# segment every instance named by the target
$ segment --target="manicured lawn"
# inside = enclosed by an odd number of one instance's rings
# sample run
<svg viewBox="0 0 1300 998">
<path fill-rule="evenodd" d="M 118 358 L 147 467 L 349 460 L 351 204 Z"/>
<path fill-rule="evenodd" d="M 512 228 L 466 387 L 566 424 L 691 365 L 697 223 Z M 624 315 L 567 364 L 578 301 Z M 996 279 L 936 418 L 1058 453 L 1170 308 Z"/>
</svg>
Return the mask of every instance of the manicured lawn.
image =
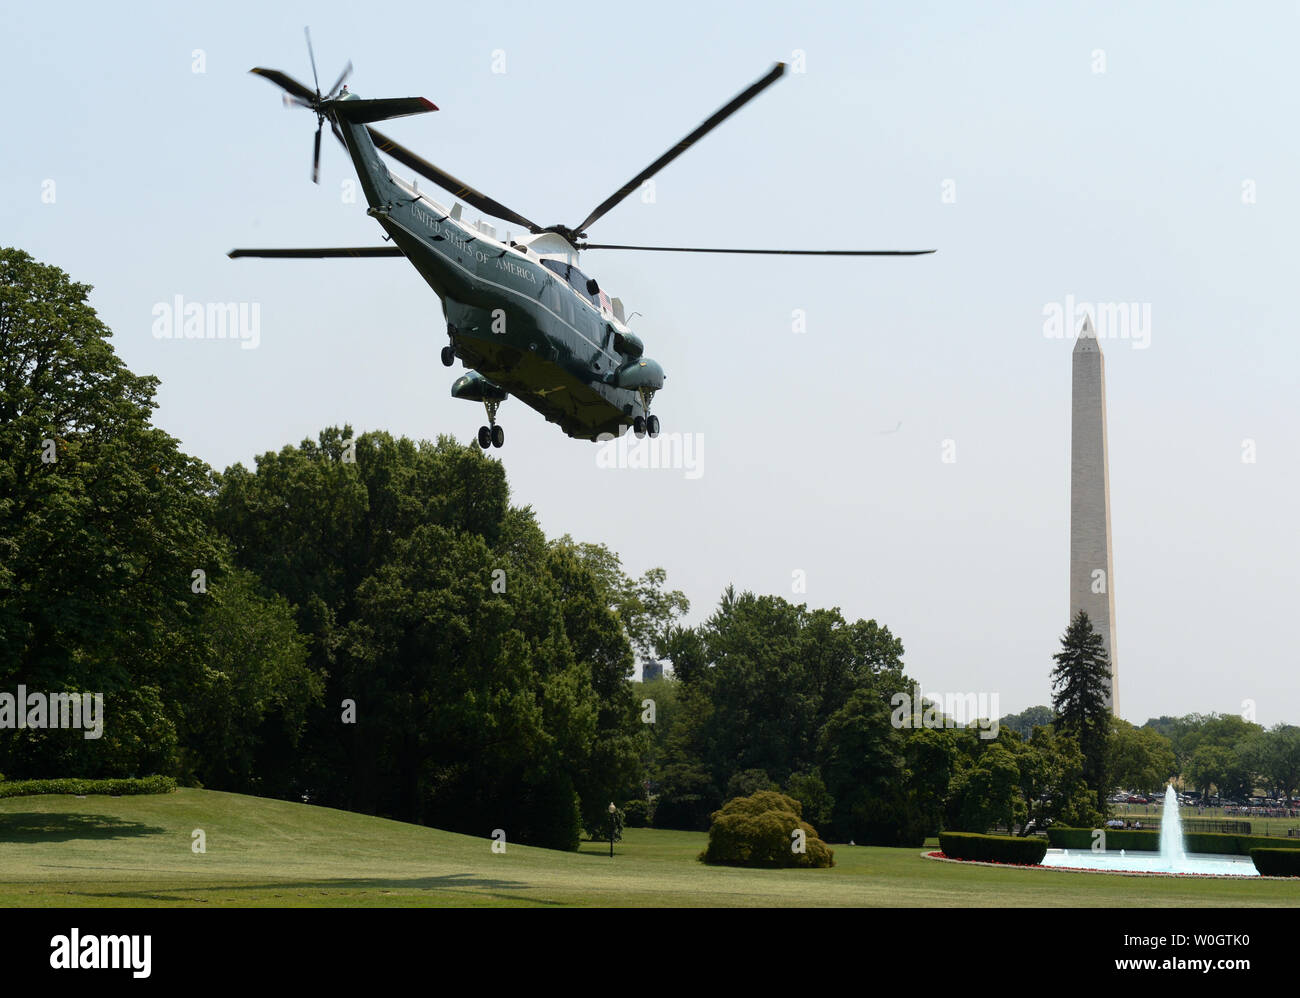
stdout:
<svg viewBox="0 0 1300 998">
<path fill-rule="evenodd" d="M 706 867 L 694 859 L 706 843 L 706 835 L 632 828 L 611 861 L 607 843 L 584 843 L 577 855 L 508 844 L 506 854 L 492 854 L 490 840 L 305 805 L 199 790 L 181 790 L 174 794 L 120 798 L 52 796 L 0 800 L 0 904 L 7 906 L 473 906 L 690 905 L 1071 906 L 1131 906 L 1300 905 L 1300 879 L 1294 883 L 1124 877 L 960 866 L 922 859 L 921 850 L 835 846 L 835 868 L 815 871 L 759 871 Z M 207 854 L 191 853 L 192 830 L 206 831 Z"/>
</svg>

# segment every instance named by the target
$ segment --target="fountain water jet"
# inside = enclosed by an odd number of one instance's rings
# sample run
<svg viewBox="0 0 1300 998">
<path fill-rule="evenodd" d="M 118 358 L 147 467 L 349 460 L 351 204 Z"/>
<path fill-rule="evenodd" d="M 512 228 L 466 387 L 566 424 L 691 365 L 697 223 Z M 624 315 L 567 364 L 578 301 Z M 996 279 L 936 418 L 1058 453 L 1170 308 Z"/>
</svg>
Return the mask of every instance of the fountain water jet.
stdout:
<svg viewBox="0 0 1300 998">
<path fill-rule="evenodd" d="M 1159 841 L 1159 851 L 1162 864 L 1172 872 L 1188 872 L 1178 800 L 1173 786 L 1169 783 L 1165 794 Z"/>
</svg>

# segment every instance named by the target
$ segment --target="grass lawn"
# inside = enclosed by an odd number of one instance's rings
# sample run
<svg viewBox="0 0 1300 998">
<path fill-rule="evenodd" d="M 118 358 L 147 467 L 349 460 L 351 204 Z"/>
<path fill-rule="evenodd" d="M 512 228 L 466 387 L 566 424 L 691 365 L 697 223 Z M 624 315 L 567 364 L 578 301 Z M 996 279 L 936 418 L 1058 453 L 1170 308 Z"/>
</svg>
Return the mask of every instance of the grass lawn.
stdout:
<svg viewBox="0 0 1300 998">
<path fill-rule="evenodd" d="M 631 828 L 611 861 L 607 843 L 584 843 L 577 854 L 508 845 L 505 855 L 491 853 L 491 840 L 306 805 L 187 788 L 168 795 L 123 797 L 38 796 L 0 800 L 0 906 L 360 906 L 789 906 L 877 905 L 882 906 L 1300 906 L 1300 882 L 1141 878 L 962 866 L 922 859 L 921 850 L 835 846 L 836 867 L 814 871 L 761 871 L 708 867 L 694 859 L 707 843 L 705 834 Z M 192 830 L 206 831 L 207 854 L 191 853 Z"/>
</svg>

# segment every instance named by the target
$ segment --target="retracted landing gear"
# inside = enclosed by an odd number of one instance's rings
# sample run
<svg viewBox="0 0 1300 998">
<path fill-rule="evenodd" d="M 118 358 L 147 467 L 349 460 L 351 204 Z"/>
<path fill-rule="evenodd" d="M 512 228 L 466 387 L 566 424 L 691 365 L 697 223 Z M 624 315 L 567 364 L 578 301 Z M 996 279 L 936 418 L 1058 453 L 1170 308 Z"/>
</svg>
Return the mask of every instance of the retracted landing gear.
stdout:
<svg viewBox="0 0 1300 998">
<path fill-rule="evenodd" d="M 485 400 L 484 403 L 489 423 L 479 428 L 477 440 L 480 447 L 486 449 L 491 446 L 499 448 L 503 446 L 505 438 L 503 429 L 496 424 L 496 412 L 501 402 L 493 400 Z"/>
<path fill-rule="evenodd" d="M 649 411 L 651 402 L 655 393 L 652 389 L 639 389 L 642 404 L 643 414 L 633 418 L 633 431 L 638 437 L 642 437 L 648 432 L 652 438 L 658 436 L 660 431 L 660 424 L 657 416 L 651 415 Z"/>
</svg>

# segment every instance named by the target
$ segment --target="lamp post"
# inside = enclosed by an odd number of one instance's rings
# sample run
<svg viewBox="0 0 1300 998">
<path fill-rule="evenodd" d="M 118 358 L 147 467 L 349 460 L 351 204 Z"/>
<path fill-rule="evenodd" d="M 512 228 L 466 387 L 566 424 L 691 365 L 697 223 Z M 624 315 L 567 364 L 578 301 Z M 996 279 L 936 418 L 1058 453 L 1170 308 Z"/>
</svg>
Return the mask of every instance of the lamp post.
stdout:
<svg viewBox="0 0 1300 998">
<path fill-rule="evenodd" d="M 612 801 L 608 807 L 610 818 L 610 857 L 613 858 L 614 854 L 614 842 L 616 827 L 616 809 L 615 805 Z"/>
</svg>

